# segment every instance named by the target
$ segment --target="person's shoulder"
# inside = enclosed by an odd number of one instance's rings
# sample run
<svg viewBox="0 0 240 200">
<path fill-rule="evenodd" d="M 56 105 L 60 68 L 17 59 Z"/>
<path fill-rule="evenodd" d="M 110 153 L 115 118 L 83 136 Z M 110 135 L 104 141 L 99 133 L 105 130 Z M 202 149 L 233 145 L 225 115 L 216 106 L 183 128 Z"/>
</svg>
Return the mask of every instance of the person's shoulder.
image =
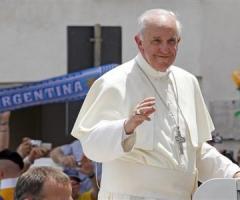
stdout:
<svg viewBox="0 0 240 200">
<path fill-rule="evenodd" d="M 100 78 L 98 78 L 97 82 L 105 83 L 110 84 L 114 84 L 114 85 L 120 82 L 124 82 L 127 78 L 128 74 L 131 72 L 135 62 L 134 63 L 134 59 L 131 60 L 119 65 L 111 70 L 102 75 Z"/>
<path fill-rule="evenodd" d="M 126 62 L 122 64 L 121 64 L 104 74 L 101 78 L 108 79 L 113 79 L 113 77 L 116 78 L 121 76 L 125 76 L 129 73 L 130 73 L 131 70 L 134 65 L 134 60 L 131 60 Z"/>
<path fill-rule="evenodd" d="M 134 59 L 117 66 L 104 74 L 94 81 L 89 90 L 88 93 L 87 97 L 90 96 L 92 97 L 90 98 L 96 98 L 98 94 L 101 94 L 105 92 L 106 91 L 119 90 L 123 91 L 126 86 L 126 84 L 125 84 L 129 73 L 131 73 L 131 71 L 134 66 Z"/>
<path fill-rule="evenodd" d="M 177 76 L 187 78 L 194 79 L 195 81 L 196 77 L 196 76 L 190 72 L 180 67 L 174 65 L 170 67 L 172 68 L 171 69 L 173 73 Z"/>
<path fill-rule="evenodd" d="M 79 140 L 75 140 L 70 144 L 72 148 L 79 149 L 79 150 L 82 149 L 82 146 Z"/>
<path fill-rule="evenodd" d="M 79 140 L 75 140 L 71 143 L 70 144 L 78 146 L 81 146 L 81 144 Z"/>
</svg>

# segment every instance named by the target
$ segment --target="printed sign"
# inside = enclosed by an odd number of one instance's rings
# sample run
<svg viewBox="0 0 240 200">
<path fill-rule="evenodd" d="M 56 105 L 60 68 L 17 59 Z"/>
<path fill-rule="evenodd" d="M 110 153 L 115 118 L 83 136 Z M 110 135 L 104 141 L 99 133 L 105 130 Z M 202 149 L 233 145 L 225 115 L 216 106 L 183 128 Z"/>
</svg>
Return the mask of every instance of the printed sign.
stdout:
<svg viewBox="0 0 240 200">
<path fill-rule="evenodd" d="M 17 109 L 31 106 L 44 104 L 56 102 L 64 102 L 80 100 L 84 99 L 90 87 L 94 80 L 101 76 L 106 72 L 112 69 L 118 65 L 116 64 L 109 64 L 107 65 L 103 65 L 98 67 L 94 67 L 77 72 L 71 73 L 66 75 L 53 78 L 30 84 L 26 84 L 18 87 L 4 89 L 0 90 L 0 112 L 9 111 Z"/>
</svg>

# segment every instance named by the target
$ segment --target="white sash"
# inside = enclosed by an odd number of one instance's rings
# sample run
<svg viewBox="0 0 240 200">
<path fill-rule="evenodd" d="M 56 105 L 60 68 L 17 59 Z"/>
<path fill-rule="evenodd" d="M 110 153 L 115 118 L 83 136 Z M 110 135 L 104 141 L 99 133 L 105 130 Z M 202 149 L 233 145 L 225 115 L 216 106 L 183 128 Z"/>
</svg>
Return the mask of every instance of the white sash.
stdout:
<svg viewBox="0 0 240 200">
<path fill-rule="evenodd" d="M 191 195 L 194 189 L 196 181 L 196 173 L 190 173 L 182 172 L 171 169 L 166 169 L 150 166 L 117 160 L 112 162 L 106 163 L 103 164 L 101 185 L 99 197 L 106 197 L 107 192 L 111 196 L 115 194 L 118 196 L 117 194 L 121 194 L 133 196 L 144 197 L 147 199 L 153 199 L 176 200 L 191 200 Z M 115 200 L 119 198 L 111 198 Z"/>
</svg>

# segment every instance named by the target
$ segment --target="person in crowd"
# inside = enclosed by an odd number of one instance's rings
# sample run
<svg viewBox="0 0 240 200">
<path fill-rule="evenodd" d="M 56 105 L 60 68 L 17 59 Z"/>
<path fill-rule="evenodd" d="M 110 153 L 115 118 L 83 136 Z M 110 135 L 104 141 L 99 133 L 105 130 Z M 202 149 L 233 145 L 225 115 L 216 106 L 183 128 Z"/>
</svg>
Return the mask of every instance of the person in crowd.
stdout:
<svg viewBox="0 0 240 200">
<path fill-rule="evenodd" d="M 70 177 L 72 188 L 72 194 L 73 200 L 97 200 L 97 198 L 98 190 L 99 190 L 97 181 L 99 181 L 96 178 L 94 166 L 94 163 L 86 157 L 84 156 L 81 162 L 82 173 L 86 174 L 86 175 L 90 180 L 92 184 L 92 188 L 88 191 L 84 192 L 80 192 L 81 185 L 81 181 L 83 180 L 80 179 L 77 171 L 66 171 L 66 174 Z"/>
<path fill-rule="evenodd" d="M 12 151 L 8 149 L 3 149 L 5 150 L 0 151 L 0 180 L 8 178 L 13 178 L 18 177 L 21 172 L 22 168 L 23 170 L 24 165 L 23 161 L 20 155 L 16 152 Z"/>
<path fill-rule="evenodd" d="M 233 163 L 238 164 L 238 163 L 234 158 L 234 152 L 232 150 L 222 149 L 224 150 L 220 150 L 221 155 L 222 154 L 233 162 Z"/>
<path fill-rule="evenodd" d="M 30 138 L 26 137 L 24 137 L 21 142 L 17 148 L 17 152 L 20 154 L 23 159 L 24 163 L 24 170 L 22 171 L 25 171 L 33 164 L 35 160 L 40 158 L 49 156 L 50 150 L 45 147 L 39 146 L 41 145 L 36 145 L 31 142 L 34 141 Z"/>
<path fill-rule="evenodd" d="M 19 177 L 16 185 L 15 192 L 15 200 L 36 200 L 34 199 L 41 200 L 72 200 L 72 192 L 71 183 L 69 177 L 60 170 L 57 169 L 52 167 L 46 166 L 43 166 L 39 167 L 33 167 L 28 170 Z"/>
<path fill-rule="evenodd" d="M 71 134 L 80 140 L 85 154 L 90 159 L 102 163 L 102 174 L 101 185 L 98 197 L 99 200 L 145 199 L 172 200 L 190 200 L 192 195 L 196 188 L 198 180 L 203 181 L 213 178 L 221 177 L 230 178 L 240 177 L 240 168 L 218 152 L 215 148 L 205 142 L 211 139 L 211 133 L 214 127 L 201 93 L 196 77 L 184 70 L 173 65 L 181 38 L 181 24 L 173 12 L 162 9 L 152 9 L 143 13 L 139 18 L 139 29 L 135 37 L 136 42 L 139 52 L 136 57 L 106 73 L 93 83 L 84 102 L 76 121 Z"/>
<path fill-rule="evenodd" d="M 47 156 L 50 151 L 50 150 L 45 147 L 37 146 L 34 144 L 32 144 L 32 139 L 28 137 L 24 137 L 21 142 L 17 148 L 16 152 L 24 159 L 24 169 L 23 171 L 27 170 L 34 161 L 39 158 Z M 9 111 L 5 111 L 7 112 L 0 113 L 0 150 L 2 150 L 8 148 L 9 146 L 10 126 L 9 128 L 10 116 L 11 112 Z"/>
<path fill-rule="evenodd" d="M 69 173 L 77 173 L 79 177 L 81 180 L 81 186 L 80 191 L 83 192 L 89 191 L 92 187 L 91 181 L 86 174 L 81 171 L 81 163 L 83 158 L 84 160 L 84 155 L 82 150 L 82 146 L 79 140 L 76 140 L 71 143 L 60 146 L 59 146 L 55 148 L 50 152 L 50 156 L 54 162 L 64 167 L 65 171 L 69 171 Z M 101 173 L 98 169 L 98 174 Z"/>
<path fill-rule="evenodd" d="M 77 140 L 76 140 L 71 143 L 60 146 L 59 146 L 55 148 L 50 152 L 50 156 L 55 162 L 64 166 L 68 168 L 73 168 L 77 166 L 81 159 L 83 155 L 82 147 L 80 142 Z"/>
<path fill-rule="evenodd" d="M 237 156 L 236 160 L 237 160 L 239 167 L 240 165 L 240 148 L 238 152 L 237 151 Z"/>
<path fill-rule="evenodd" d="M 0 113 L 0 151 L 4 149 L 9 148 L 9 136 L 10 138 L 9 131 L 9 125 L 10 113 L 11 115 L 10 111 L 8 111 Z"/>
<path fill-rule="evenodd" d="M 20 143 L 17 148 L 17 151 L 21 156 L 23 158 L 27 157 L 29 155 L 31 151 L 33 146 L 32 146 L 31 142 L 31 138 L 27 137 L 23 137 Z"/>
<path fill-rule="evenodd" d="M 0 199 L 9 200 L 13 200 L 14 195 L 14 191 L 17 178 L 21 173 L 24 166 L 23 160 L 22 159 L 20 155 L 16 152 L 12 151 L 8 149 L 3 149 L 5 150 L 0 151 Z"/>
</svg>

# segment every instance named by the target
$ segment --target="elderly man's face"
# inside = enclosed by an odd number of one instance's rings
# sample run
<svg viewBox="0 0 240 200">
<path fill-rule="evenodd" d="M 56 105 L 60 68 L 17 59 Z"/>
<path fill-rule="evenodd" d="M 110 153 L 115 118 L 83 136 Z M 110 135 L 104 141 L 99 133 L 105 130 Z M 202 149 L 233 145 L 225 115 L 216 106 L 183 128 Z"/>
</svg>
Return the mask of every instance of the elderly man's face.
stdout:
<svg viewBox="0 0 240 200">
<path fill-rule="evenodd" d="M 136 36 L 135 39 L 139 49 L 146 61 L 155 69 L 159 71 L 166 71 L 166 70 L 175 60 L 177 54 L 178 44 L 180 40 L 178 36 L 177 31 L 176 24 L 174 20 L 170 18 L 171 19 L 165 18 L 161 23 L 156 20 L 151 23 L 148 24 L 144 30 L 142 37 L 139 35 Z"/>
</svg>

